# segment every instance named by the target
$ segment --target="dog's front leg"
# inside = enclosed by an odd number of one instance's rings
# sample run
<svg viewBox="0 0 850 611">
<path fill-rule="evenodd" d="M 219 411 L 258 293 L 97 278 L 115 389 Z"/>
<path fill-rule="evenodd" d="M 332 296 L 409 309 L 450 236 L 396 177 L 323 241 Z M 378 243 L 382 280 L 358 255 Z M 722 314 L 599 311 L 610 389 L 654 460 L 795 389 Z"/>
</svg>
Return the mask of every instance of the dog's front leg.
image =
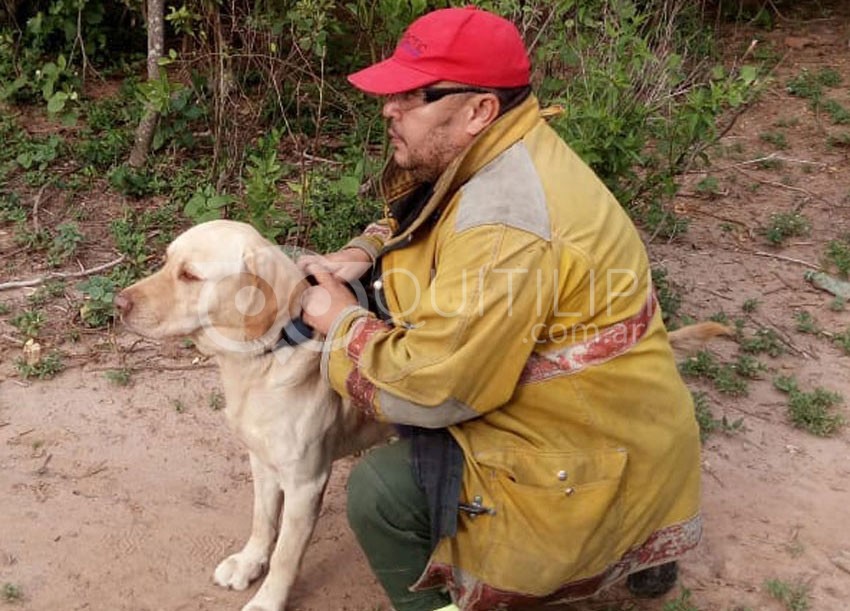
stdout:
<svg viewBox="0 0 850 611">
<path fill-rule="evenodd" d="M 296 577 L 299 566 L 316 524 L 320 512 L 323 494 L 330 474 L 330 464 L 321 474 L 306 481 L 299 477 L 301 481 L 284 484 L 286 498 L 281 523 L 280 533 L 270 561 L 268 574 L 260 589 L 241 611 L 283 611 L 288 597 Z"/>
<path fill-rule="evenodd" d="M 276 473 L 257 458 L 254 453 L 250 451 L 250 460 L 252 469 L 254 498 L 252 529 L 250 537 L 241 551 L 228 557 L 217 566 L 214 575 L 215 584 L 237 590 L 244 590 L 255 579 L 261 575 L 268 562 L 269 553 L 275 538 L 283 494 Z"/>
</svg>

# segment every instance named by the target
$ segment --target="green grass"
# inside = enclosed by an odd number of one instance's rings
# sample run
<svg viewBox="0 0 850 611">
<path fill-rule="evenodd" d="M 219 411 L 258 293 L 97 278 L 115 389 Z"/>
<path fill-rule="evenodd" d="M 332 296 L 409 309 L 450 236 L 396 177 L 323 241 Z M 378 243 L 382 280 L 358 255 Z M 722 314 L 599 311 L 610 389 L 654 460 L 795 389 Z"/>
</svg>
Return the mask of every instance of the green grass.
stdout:
<svg viewBox="0 0 850 611">
<path fill-rule="evenodd" d="M 741 374 L 738 364 L 732 363 L 720 363 L 712 353 L 702 350 L 679 365 L 681 373 L 686 377 L 707 379 L 711 381 L 718 392 L 732 396 L 745 396 L 748 392 L 748 385 L 747 376 Z M 747 361 L 745 368 L 747 373 L 751 373 L 755 365 Z"/>
<path fill-rule="evenodd" d="M 782 245 L 788 238 L 804 236 L 809 234 L 811 228 L 811 224 L 808 218 L 798 211 L 792 211 L 772 214 L 767 225 L 762 231 L 766 239 L 773 245 Z"/>
<path fill-rule="evenodd" d="M 788 583 L 778 579 L 772 579 L 765 582 L 765 587 L 770 595 L 775 599 L 782 603 L 788 611 L 808 611 L 810 608 L 810 590 L 809 586 L 800 582 Z"/>
<path fill-rule="evenodd" d="M 784 348 L 775 331 L 765 328 L 761 328 L 756 331 L 754 335 L 748 338 L 742 337 L 739 343 L 740 347 L 745 353 L 752 354 L 767 354 L 772 357 L 777 357 L 784 353 Z"/>
<path fill-rule="evenodd" d="M 15 603 L 21 601 L 23 598 L 23 592 L 19 585 L 8 582 L 2 586 L 2 597 L 5 602 L 10 603 Z"/>
<path fill-rule="evenodd" d="M 219 411 L 225 407 L 225 397 L 220 391 L 216 391 L 210 394 L 208 403 L 210 408 L 214 411 Z"/>
<path fill-rule="evenodd" d="M 756 298 L 749 298 L 742 303 L 742 308 L 743 312 L 750 314 L 755 312 L 758 308 L 761 302 Z"/>
<path fill-rule="evenodd" d="M 838 125 L 846 125 L 850 124 L 850 111 L 837 101 L 829 99 L 822 103 L 822 109 L 828 114 L 832 123 Z"/>
<path fill-rule="evenodd" d="M 729 421 L 725 415 L 721 419 L 716 419 L 710 405 L 709 397 L 703 392 L 693 392 L 692 395 L 694 403 L 695 415 L 699 428 L 701 441 L 704 443 L 710 435 L 716 432 L 721 432 L 726 434 L 730 434 L 738 432 L 744 429 L 742 418 L 734 421 Z"/>
<path fill-rule="evenodd" d="M 830 266 L 835 268 L 839 276 L 846 279 L 850 276 L 850 235 L 846 235 L 839 239 L 833 239 L 828 242 L 824 256 L 826 266 Z"/>
<path fill-rule="evenodd" d="M 125 368 L 119 369 L 109 370 L 104 373 L 104 377 L 111 383 L 117 386 L 128 386 L 131 380 L 131 371 Z"/>
<path fill-rule="evenodd" d="M 843 402 L 843 397 L 838 393 L 830 391 L 820 387 L 808 392 L 800 390 L 796 379 L 791 376 L 779 376 L 774 381 L 774 387 L 788 395 L 788 417 L 795 427 L 805 430 L 817 436 L 826 437 L 834 435 L 845 425 L 846 421 L 843 415 L 835 412 L 835 408 Z"/>
<path fill-rule="evenodd" d="M 665 603 L 662 611 L 701 611 L 691 601 L 691 593 L 689 589 L 681 588 L 679 597 Z"/>
<path fill-rule="evenodd" d="M 783 150 L 788 148 L 788 144 L 786 136 L 781 132 L 773 131 L 775 132 L 764 132 L 760 134 L 760 139 L 771 144 L 778 149 Z"/>
<path fill-rule="evenodd" d="M 811 313 L 802 310 L 794 313 L 794 317 L 796 325 L 796 330 L 801 333 L 816 335 L 818 335 L 821 330 L 816 320 Z"/>
<path fill-rule="evenodd" d="M 787 91 L 792 95 L 809 99 L 814 101 L 818 101 L 822 98 L 825 88 L 835 87 L 841 83 L 841 77 L 838 72 L 830 68 L 824 68 L 816 72 L 812 72 L 804 68 L 800 74 L 788 81 L 787 86 Z"/>
<path fill-rule="evenodd" d="M 28 364 L 24 358 L 17 358 L 15 362 L 15 367 L 21 377 L 25 380 L 32 377 L 43 380 L 52 378 L 64 369 L 61 352 L 54 350 L 34 364 Z"/>
<path fill-rule="evenodd" d="M 28 338 L 38 338 L 41 329 L 45 322 L 44 314 L 39 310 L 26 310 L 12 317 L 9 322 L 23 335 Z"/>
<path fill-rule="evenodd" d="M 677 317 L 682 303 L 682 298 L 681 293 L 677 290 L 668 278 L 667 269 L 662 266 L 652 268 L 651 273 L 652 281 L 655 288 L 660 307 L 664 321 L 668 324 Z"/>
</svg>

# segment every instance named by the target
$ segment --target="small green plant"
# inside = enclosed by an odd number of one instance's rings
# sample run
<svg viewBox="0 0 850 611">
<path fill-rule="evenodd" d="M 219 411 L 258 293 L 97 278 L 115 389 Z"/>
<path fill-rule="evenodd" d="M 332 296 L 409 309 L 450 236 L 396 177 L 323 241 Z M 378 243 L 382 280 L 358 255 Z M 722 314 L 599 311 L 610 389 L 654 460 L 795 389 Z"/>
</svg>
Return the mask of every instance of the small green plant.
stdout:
<svg viewBox="0 0 850 611">
<path fill-rule="evenodd" d="M 827 437 L 836 433 L 845 423 L 845 418 L 840 414 L 834 413 L 834 408 L 844 400 L 840 394 L 818 387 L 810 392 L 801 391 L 795 378 L 791 376 L 779 376 L 774 381 L 774 387 L 789 395 L 788 416 L 795 427 L 800 428 L 820 437 Z"/>
<path fill-rule="evenodd" d="M 788 148 L 788 143 L 785 134 L 781 132 L 773 131 L 775 132 L 764 132 L 760 134 L 760 139 L 773 145 L 775 148 L 783 150 Z"/>
<path fill-rule="evenodd" d="M 126 165 L 118 165 L 109 172 L 108 177 L 110 185 L 120 193 L 126 196 L 138 199 L 150 196 L 160 192 L 164 187 L 160 177 L 144 168 L 136 169 L 130 167 Z"/>
<path fill-rule="evenodd" d="M 175 398 L 172 402 L 172 404 L 174 409 L 178 414 L 182 414 L 186 411 L 186 407 L 184 403 L 180 400 Z"/>
<path fill-rule="evenodd" d="M 691 591 L 685 588 L 681 588 L 679 597 L 665 603 L 661 611 L 701 611 L 691 601 Z"/>
<path fill-rule="evenodd" d="M 23 141 L 20 146 L 20 151 L 15 158 L 18 165 L 24 170 L 44 171 L 48 168 L 50 164 L 60 156 L 64 145 L 64 141 L 61 137 L 54 134 L 43 138 L 34 138 Z"/>
<path fill-rule="evenodd" d="M 28 363 L 24 358 L 18 358 L 15 362 L 15 366 L 20 376 L 25 380 L 31 377 L 35 377 L 41 380 L 52 378 L 64 369 L 64 365 L 62 359 L 62 354 L 55 349 L 33 364 Z"/>
<path fill-rule="evenodd" d="M 754 313 L 758 308 L 761 302 L 756 298 L 748 298 L 742 305 L 742 309 L 744 313 L 750 314 Z"/>
<path fill-rule="evenodd" d="M 683 362 L 679 366 L 681 373 L 687 377 L 704 378 L 712 381 L 715 387 L 719 392 L 733 396 L 743 396 L 747 394 L 748 390 L 747 380 L 739 374 L 735 364 L 721 363 L 709 352 L 704 350 Z"/>
<path fill-rule="evenodd" d="M 682 303 L 682 296 L 679 291 L 668 278 L 668 273 L 666 268 L 661 266 L 651 268 L 651 276 L 658 300 L 664 322 L 670 326 L 671 321 L 677 317 Z"/>
<path fill-rule="evenodd" d="M 816 335 L 821 331 L 815 318 L 807 311 L 802 310 L 794 313 L 794 317 L 796 324 L 796 330 L 801 333 Z"/>
<path fill-rule="evenodd" d="M 776 170 L 782 168 L 784 165 L 784 160 L 760 153 L 759 155 L 758 168 L 766 170 Z M 753 192 L 758 191 L 761 187 L 761 183 L 754 183 L 750 188 Z"/>
<path fill-rule="evenodd" d="M 845 132 L 838 134 L 832 134 L 827 137 L 826 143 L 829 148 L 846 148 L 850 147 L 850 133 Z"/>
<path fill-rule="evenodd" d="M 761 373 L 767 370 L 767 367 L 761 362 L 753 356 L 746 354 L 740 354 L 732 366 L 736 373 L 743 378 L 752 379 L 757 379 Z"/>
<path fill-rule="evenodd" d="M 211 393 L 209 399 L 209 406 L 212 410 L 217 411 L 222 410 L 225 406 L 225 397 L 220 391 L 216 391 Z"/>
<path fill-rule="evenodd" d="M 47 282 L 39 288 L 27 298 L 28 303 L 34 307 L 40 307 L 44 305 L 51 299 L 64 295 L 66 287 L 64 280 L 52 280 Z"/>
<path fill-rule="evenodd" d="M 801 73 L 790 80 L 787 85 L 787 91 L 792 95 L 809 99 L 817 102 L 822 98 L 825 87 L 835 87 L 841 83 L 841 77 L 838 72 L 830 68 L 824 68 L 816 72 L 811 72 L 804 68 Z"/>
<path fill-rule="evenodd" d="M 57 228 L 57 232 L 49 246 L 47 255 L 49 264 L 54 267 L 59 265 L 65 262 L 75 255 L 78 247 L 83 240 L 83 236 L 80 232 L 78 225 L 73 222 L 61 223 Z"/>
<path fill-rule="evenodd" d="M 808 218 L 798 211 L 793 211 L 772 214 L 770 218 L 767 227 L 763 229 L 763 234 L 770 243 L 774 245 L 781 245 L 787 238 L 808 235 L 811 227 L 811 224 Z"/>
<path fill-rule="evenodd" d="M 834 266 L 840 276 L 846 279 L 850 274 L 850 235 L 846 235 L 839 239 L 833 239 L 828 242 L 824 256 L 825 262 L 827 266 Z"/>
<path fill-rule="evenodd" d="M 84 296 L 84 301 L 80 309 L 80 315 L 83 322 L 88 326 L 94 328 L 104 327 L 111 322 L 114 316 L 114 310 L 113 301 L 118 289 L 113 279 L 106 276 L 94 276 L 80 283 L 78 287 Z"/>
<path fill-rule="evenodd" d="M 834 343 L 841 349 L 843 350 L 846 355 L 850 355 L 850 327 L 844 333 L 838 333 L 834 334 L 832 338 Z"/>
<path fill-rule="evenodd" d="M 750 354 L 758 354 L 765 353 L 772 357 L 777 357 L 785 352 L 778 335 L 773 330 L 765 328 L 759 328 L 750 338 L 742 337 L 740 341 L 740 346 L 743 351 Z"/>
<path fill-rule="evenodd" d="M 830 116 L 831 123 L 838 125 L 845 125 L 850 124 L 850 111 L 841 104 L 835 100 L 829 99 L 822 103 L 823 110 Z"/>
<path fill-rule="evenodd" d="M 104 377 L 111 383 L 117 386 L 128 386 L 131 380 L 131 371 L 126 368 L 110 370 L 105 372 Z"/>
<path fill-rule="evenodd" d="M 692 392 L 696 418 L 699 428 L 701 441 L 704 443 L 712 433 L 719 432 L 730 434 L 743 430 L 743 418 L 730 422 L 725 415 L 720 419 L 715 418 L 710 406 L 708 396 L 702 392 Z"/>
<path fill-rule="evenodd" d="M 23 598 L 23 592 L 19 585 L 8 582 L 3 584 L 2 592 L 3 600 L 8 603 L 13 603 L 21 601 Z"/>
<path fill-rule="evenodd" d="M 698 182 L 696 186 L 696 191 L 702 194 L 711 195 L 716 195 L 721 193 L 719 182 L 717 178 L 713 176 L 707 176 Z"/>
<path fill-rule="evenodd" d="M 10 314 L 8 313 L 12 310 L 8 304 L 4 302 L 0 302 L 0 316 Z"/>
<path fill-rule="evenodd" d="M 278 160 L 278 148 L 282 134 L 281 130 L 273 129 L 270 133 L 258 139 L 253 149 L 247 152 L 245 191 L 244 200 L 247 208 L 242 214 L 242 219 L 249 222 L 268 239 L 273 240 L 289 231 L 295 225 L 281 204 L 279 184 L 288 169 Z M 242 211 L 238 210 L 234 213 L 238 217 Z"/>
<path fill-rule="evenodd" d="M 833 311 L 838 312 L 842 312 L 846 310 L 847 304 L 847 299 L 841 296 L 836 296 L 831 302 L 829 307 Z"/>
<path fill-rule="evenodd" d="M 217 193 L 213 185 L 206 185 L 196 190 L 183 209 L 183 214 L 192 220 L 195 224 L 217 219 L 222 218 L 223 209 L 236 201 L 234 197 L 226 194 L 221 194 Z"/>
<path fill-rule="evenodd" d="M 28 338 L 37 338 L 41 328 L 45 321 L 43 313 L 39 310 L 25 310 L 12 318 L 9 322 L 18 329 L 21 334 Z"/>
<path fill-rule="evenodd" d="M 778 579 L 771 579 L 765 582 L 765 586 L 770 596 L 782 603 L 788 611 L 807 611 L 810 607 L 810 590 L 809 586 L 800 582 L 788 583 Z"/>
</svg>

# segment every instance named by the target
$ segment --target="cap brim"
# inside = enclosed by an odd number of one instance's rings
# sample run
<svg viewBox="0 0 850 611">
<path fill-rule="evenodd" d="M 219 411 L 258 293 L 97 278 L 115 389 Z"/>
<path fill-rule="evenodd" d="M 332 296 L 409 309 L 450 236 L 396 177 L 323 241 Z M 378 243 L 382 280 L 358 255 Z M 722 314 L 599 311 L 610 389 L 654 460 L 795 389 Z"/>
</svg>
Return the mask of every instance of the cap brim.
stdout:
<svg viewBox="0 0 850 611">
<path fill-rule="evenodd" d="M 440 80 L 434 76 L 409 67 L 391 57 L 350 75 L 347 78 L 349 82 L 359 89 L 367 93 L 378 95 L 388 95 L 408 91 L 431 84 Z"/>
</svg>

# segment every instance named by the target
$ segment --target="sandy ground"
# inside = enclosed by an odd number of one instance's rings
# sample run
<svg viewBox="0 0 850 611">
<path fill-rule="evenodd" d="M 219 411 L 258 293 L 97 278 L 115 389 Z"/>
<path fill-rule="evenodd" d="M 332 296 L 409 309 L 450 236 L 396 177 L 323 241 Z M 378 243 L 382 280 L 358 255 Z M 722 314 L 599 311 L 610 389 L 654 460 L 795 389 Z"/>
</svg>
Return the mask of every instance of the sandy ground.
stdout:
<svg viewBox="0 0 850 611">
<path fill-rule="evenodd" d="M 673 243 L 651 242 L 652 262 L 663 265 L 685 295 L 683 312 L 701 320 L 722 311 L 732 318 L 745 316 L 750 332 L 756 325 L 776 330 L 787 350 L 780 358 L 759 357 L 768 368 L 743 397 L 730 397 L 695 381 L 711 398 L 715 416 L 742 422 L 743 430 L 710 436 L 703 454 L 705 535 L 701 546 L 682 562 L 681 586 L 690 590 L 690 605 L 702 611 L 782 610 L 784 606 L 769 595 L 765 583 L 774 579 L 808 586 L 809 609 L 824 611 L 850 610 L 850 539 L 844 523 L 850 498 L 850 429 L 826 440 L 792 427 L 786 417 L 786 397 L 771 386 L 775 375 L 794 375 L 806 390 L 820 385 L 850 398 L 850 358 L 826 338 L 797 332 L 794 312 L 809 311 L 823 329 L 840 332 L 850 328 L 850 311 L 831 311 L 832 296 L 806 283 L 800 261 L 819 262 L 826 242 L 850 232 L 850 165 L 847 148 L 826 146 L 827 136 L 839 129 L 813 114 L 806 101 L 788 96 L 782 85 L 803 68 L 832 67 L 844 76 L 844 85 L 830 93 L 850 106 L 850 25 L 846 14 L 803 24 L 786 22 L 773 32 L 762 34 L 783 58 L 774 75 L 777 83 L 725 134 L 723 146 L 740 151 L 737 157 L 715 158 L 711 170 L 690 175 L 677 207 L 692 220 L 688 234 Z M 188 350 L 134 342 L 119 331 L 113 338 L 83 337 L 69 370 L 51 381 L 20 381 L 11 364 L 21 349 L 8 340 L 0 346 L 0 584 L 13 584 L 23 595 L 18 601 L 0 599 L 0 606 L 35 611 L 97 610 L 184 610 L 229 611 L 241 608 L 253 593 L 224 591 L 211 583 L 216 562 L 239 547 L 249 530 L 251 493 L 248 458 L 225 427 L 222 414 L 213 407 L 218 381 L 214 370 Z M 345 480 L 354 457 L 338 463 L 289 608 L 307 611 L 375 611 L 389 607 L 345 524 Z M 772 250 L 758 233 L 773 213 L 797 207 L 812 221 L 812 233 Z M 633 602 L 619 586 L 602 599 L 569 608 L 659 611 L 683 594 L 677 589 L 662 601 Z M 773 152 L 789 160 L 769 169 L 749 162 L 774 150 L 759 135 L 776 129 L 781 123 L 790 148 Z M 127 388 L 107 382 L 103 372 L 123 365 L 136 369 Z M 694 186 L 708 175 L 718 178 L 720 195 L 706 198 Z M 734 358 L 738 346 L 723 340 L 715 348 L 721 357 Z M 742 308 L 748 299 L 758 299 L 758 309 L 745 315 Z M 0 320 L 0 330 L 8 339 L 15 329 Z M 12 305 L 26 293 L 0 295 Z M 847 402 L 839 409 L 850 418 Z"/>
</svg>

